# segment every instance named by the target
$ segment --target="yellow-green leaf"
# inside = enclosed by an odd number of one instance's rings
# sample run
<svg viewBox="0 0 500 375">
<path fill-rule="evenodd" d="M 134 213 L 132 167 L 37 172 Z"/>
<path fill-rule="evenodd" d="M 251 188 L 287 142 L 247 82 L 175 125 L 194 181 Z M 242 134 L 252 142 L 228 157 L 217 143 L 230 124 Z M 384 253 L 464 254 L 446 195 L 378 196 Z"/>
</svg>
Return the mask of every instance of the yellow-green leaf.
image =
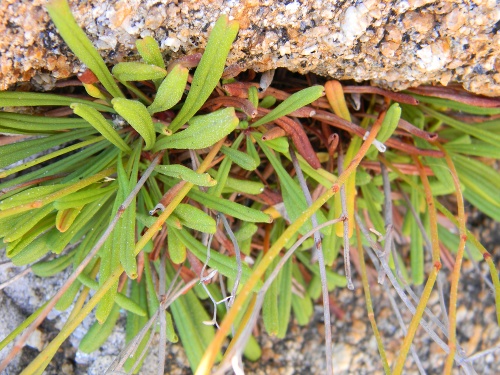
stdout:
<svg viewBox="0 0 500 375">
<path fill-rule="evenodd" d="M 167 74 L 166 70 L 155 65 L 142 63 L 138 62 L 121 62 L 114 66 L 112 70 L 113 75 L 120 81 L 136 81 L 163 79 Z"/>
<path fill-rule="evenodd" d="M 121 98 L 116 98 L 112 100 L 113 107 L 117 112 L 121 116 L 140 134 L 145 141 L 146 145 L 144 150 L 149 150 L 154 146 L 156 138 L 154 125 L 151 117 L 145 106 L 141 103 L 137 101 Z"/>
<path fill-rule="evenodd" d="M 194 117 L 189 121 L 189 126 L 187 129 L 169 136 L 160 137 L 153 151 L 158 151 L 164 149 L 200 149 L 212 146 L 221 139 L 233 131 L 237 126 L 239 121 L 235 113 L 234 108 L 228 107 L 206 115 L 202 115 Z"/>
<path fill-rule="evenodd" d="M 215 24 L 210 34 L 207 45 L 199 64 L 195 72 L 189 93 L 181 110 L 171 124 L 169 129 L 174 132 L 191 119 L 208 98 L 214 89 L 222 75 L 224 68 L 226 59 L 233 41 L 237 34 L 239 27 L 238 22 L 229 20 L 227 15 L 221 15 Z"/>
</svg>

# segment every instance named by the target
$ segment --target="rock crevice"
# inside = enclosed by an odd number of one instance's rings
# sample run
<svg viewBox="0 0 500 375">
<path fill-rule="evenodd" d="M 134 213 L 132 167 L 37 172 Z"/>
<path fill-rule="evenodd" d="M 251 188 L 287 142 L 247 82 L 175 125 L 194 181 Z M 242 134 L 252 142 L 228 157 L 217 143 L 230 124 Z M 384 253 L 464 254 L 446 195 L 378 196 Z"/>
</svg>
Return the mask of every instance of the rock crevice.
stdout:
<svg viewBox="0 0 500 375">
<path fill-rule="evenodd" d="M 391 3 L 374 0 L 336 2 L 315 0 L 273 1 L 258 0 L 194 1 L 163 1 L 141 0 L 121 1 L 99 0 L 71 0 L 70 4 L 77 21 L 109 64 L 135 57 L 135 39 L 151 35 L 158 41 L 167 60 L 202 50 L 213 23 L 222 12 L 240 21 L 240 30 L 228 60 L 228 64 L 238 63 L 245 69 L 260 71 L 281 67 L 301 73 L 313 72 L 317 74 L 343 80 L 369 81 L 378 86 L 399 90 L 427 83 L 439 83 L 460 82 L 468 91 L 489 96 L 500 96 L 500 8 L 495 0 L 455 1 L 406 0 Z M 0 41 L 0 90 L 6 90 L 17 82 L 30 81 L 48 89 L 55 79 L 64 78 L 84 69 L 60 39 L 44 8 L 45 0 L 22 1 L 18 0 L 3 0 L 0 6 L 0 33 L 4 36 Z"/>
</svg>

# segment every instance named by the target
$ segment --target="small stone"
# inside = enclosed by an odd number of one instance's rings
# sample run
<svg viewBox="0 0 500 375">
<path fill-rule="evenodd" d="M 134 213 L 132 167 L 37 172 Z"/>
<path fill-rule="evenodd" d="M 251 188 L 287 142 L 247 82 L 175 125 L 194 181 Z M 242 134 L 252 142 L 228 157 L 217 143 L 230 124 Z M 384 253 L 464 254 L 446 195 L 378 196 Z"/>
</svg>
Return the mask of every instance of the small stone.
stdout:
<svg viewBox="0 0 500 375">
<path fill-rule="evenodd" d="M 43 348 L 45 343 L 44 336 L 42 332 L 38 329 L 36 329 L 30 336 L 26 343 L 29 346 L 35 348 L 39 351 L 42 351 Z"/>
<path fill-rule="evenodd" d="M 334 367 L 336 372 L 348 371 L 351 363 L 353 352 L 353 347 L 350 345 L 341 343 L 333 345 L 333 361 Z"/>
</svg>

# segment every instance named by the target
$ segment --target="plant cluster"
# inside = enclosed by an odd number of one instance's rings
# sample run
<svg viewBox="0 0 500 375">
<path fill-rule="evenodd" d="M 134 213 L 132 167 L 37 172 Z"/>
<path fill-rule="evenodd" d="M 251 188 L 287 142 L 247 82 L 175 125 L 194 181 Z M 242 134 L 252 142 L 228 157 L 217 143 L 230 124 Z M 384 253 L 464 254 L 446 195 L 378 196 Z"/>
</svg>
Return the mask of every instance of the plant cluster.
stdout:
<svg viewBox="0 0 500 375">
<path fill-rule="evenodd" d="M 63 342 L 93 310 L 97 320 L 80 343 L 80 351 L 93 352 L 106 341 L 122 311 L 127 315 L 127 347 L 109 370 L 138 371 L 153 334 L 159 333 L 161 342 L 181 340 L 192 368 L 198 374 L 208 374 L 216 361 L 226 368 L 242 355 L 256 361 L 261 350 L 251 331 L 260 315 L 266 333 L 284 338 L 292 315 L 301 326 L 309 322 L 315 301 L 322 297 L 326 324 L 327 369 L 331 371 L 331 341 L 328 293 L 335 287 L 353 288 L 350 265 L 353 257 L 365 291 L 368 311 L 386 373 L 401 374 L 417 327 L 421 324 L 448 354 L 445 371 L 450 374 L 454 364 L 469 367 L 456 341 L 456 305 L 462 259 L 483 260 L 489 265 L 500 320 L 500 283 L 492 257 L 467 229 L 464 199 L 495 220 L 500 220 L 499 174 L 488 162 L 500 158 L 499 100 L 474 97 L 456 88 L 423 87 L 401 94 L 366 86 L 347 86 L 333 80 L 314 86 L 310 79 L 279 80 L 267 71 L 257 83 L 253 72 L 240 73 L 237 68 L 224 66 L 239 25 L 222 15 L 214 25 L 204 53 L 183 58 L 166 65 L 156 41 L 150 36 L 136 42 L 142 62 L 120 62 L 110 71 L 73 18 L 66 0 L 50 0 L 46 8 L 66 43 L 88 68 L 73 86 L 67 85 L 56 93 L 0 92 L 0 132 L 20 136 L 0 147 L 0 234 L 7 255 L 15 266 L 29 266 L 40 277 L 54 276 L 69 267 L 73 270 L 64 287 L 0 343 L 1 350 L 20 335 L 16 345 L 0 367 L 4 368 L 52 308 L 72 311 L 64 328 L 22 374 L 42 373 Z M 371 305 L 367 252 L 382 284 L 387 278 L 413 316 L 395 364 L 389 365 Z M 452 273 L 447 326 L 433 316 L 434 329 L 422 318 L 442 264 Z M 422 296 L 409 296 L 409 284 L 424 285 Z M 220 351 L 227 334 L 233 337 L 223 357 Z M 36 114 L 16 113 L 16 107 L 33 107 Z M 159 346 L 160 367 L 165 361 L 165 347 Z M 343 263 L 345 276 L 335 272 L 334 265 Z M 412 238 L 405 249 L 403 238 Z"/>
</svg>

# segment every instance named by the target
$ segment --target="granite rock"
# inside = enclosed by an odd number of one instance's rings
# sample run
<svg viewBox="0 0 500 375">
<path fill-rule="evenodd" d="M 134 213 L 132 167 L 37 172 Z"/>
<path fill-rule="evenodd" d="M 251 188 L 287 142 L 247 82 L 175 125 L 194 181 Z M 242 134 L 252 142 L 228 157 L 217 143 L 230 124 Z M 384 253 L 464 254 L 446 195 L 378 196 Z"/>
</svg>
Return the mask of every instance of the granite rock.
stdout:
<svg viewBox="0 0 500 375">
<path fill-rule="evenodd" d="M 260 71 L 281 67 L 301 73 L 313 72 L 317 74 L 343 80 L 370 81 L 376 85 L 398 90 L 427 83 L 461 82 L 468 91 L 496 97 L 500 94 L 500 8 L 495 0 L 438 0 L 404 0 L 391 3 L 374 0 L 355 1 L 293 0 L 289 1 L 243 0 L 158 1 L 154 0 L 69 0 L 78 24 L 82 27 L 108 63 L 134 58 L 136 51 L 134 45 L 136 39 L 150 35 L 158 41 L 167 60 L 202 50 L 214 21 L 223 12 L 240 21 L 240 31 L 228 60 L 228 64 L 239 64 L 245 69 Z M 60 39 L 43 6 L 47 0 L 1 0 L 0 10 L 0 90 L 7 89 L 17 82 L 27 81 L 47 89 L 53 85 L 55 80 L 67 77 L 84 69 Z"/>
</svg>

